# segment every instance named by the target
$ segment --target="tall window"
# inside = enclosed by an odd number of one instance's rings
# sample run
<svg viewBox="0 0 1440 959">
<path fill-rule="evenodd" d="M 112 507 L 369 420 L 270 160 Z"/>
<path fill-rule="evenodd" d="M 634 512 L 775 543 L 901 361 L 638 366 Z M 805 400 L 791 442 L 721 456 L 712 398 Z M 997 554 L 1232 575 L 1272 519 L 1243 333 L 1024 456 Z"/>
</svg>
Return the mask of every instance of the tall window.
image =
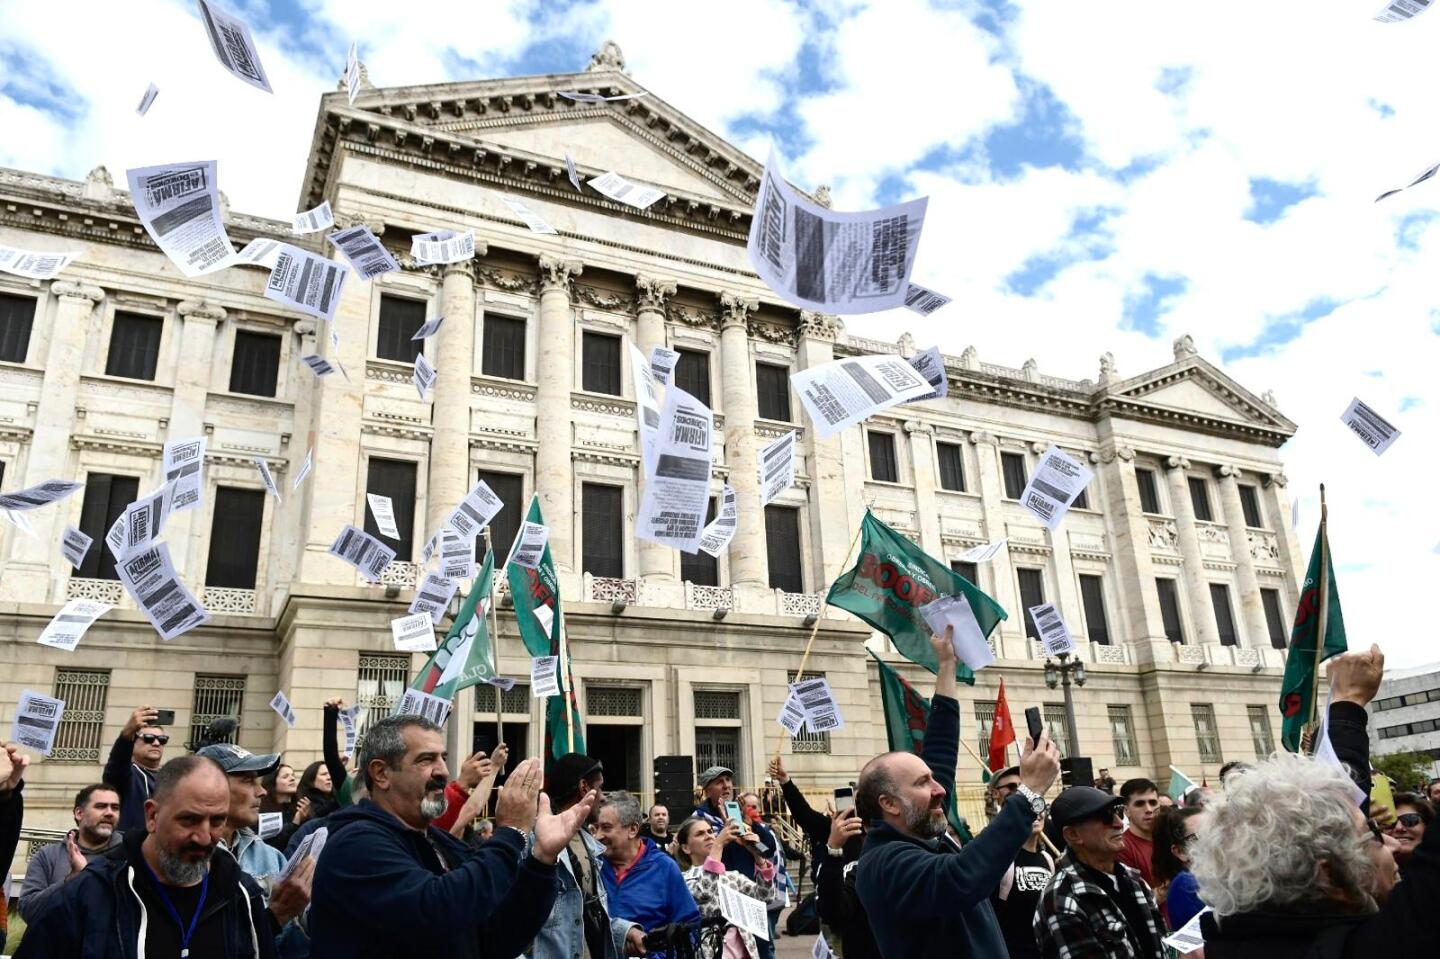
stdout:
<svg viewBox="0 0 1440 959">
<path fill-rule="evenodd" d="M 426 304 L 422 301 L 382 294 L 381 299 L 376 354 L 380 358 L 412 363 L 422 351 L 423 341 L 411 339 L 425 322 Z M 456 317 L 451 322 L 461 322 L 463 318 Z"/>
<path fill-rule="evenodd" d="M 396 550 L 396 560 L 411 562 L 413 554 L 413 527 L 416 502 L 416 479 L 417 463 L 385 459 L 373 456 L 369 458 L 366 492 L 389 497 L 393 506 L 396 528 L 400 534 L 398 541 L 382 534 L 375 522 L 373 513 L 365 503 L 365 531 Z"/>
<path fill-rule="evenodd" d="M 1260 592 L 1267 625 L 1267 632 L 1273 648 L 1285 650 L 1288 646 L 1288 634 L 1282 609 L 1280 593 L 1277 589 L 1262 588 Z"/>
<path fill-rule="evenodd" d="M 707 762 L 711 765 L 720 765 L 730 769 L 740 769 L 740 734 L 744 723 L 741 692 L 733 689 L 694 689 L 693 696 L 695 717 L 694 722 L 697 749 L 695 762 Z"/>
<path fill-rule="evenodd" d="M 1162 616 L 1163 629 L 1168 640 L 1173 643 L 1184 643 L 1184 637 L 1176 581 L 1171 578 L 1157 578 L 1156 582 L 1158 598 Z"/>
<path fill-rule="evenodd" d="M 194 681 L 193 702 L 190 729 L 190 742 L 198 742 L 211 723 L 218 719 L 229 718 L 239 722 L 241 718 L 246 679 L 245 675 L 213 675 L 197 674 Z M 233 733 L 219 741 L 236 742 Z"/>
<path fill-rule="evenodd" d="M 1272 707 L 1261 705 L 1248 705 L 1247 713 L 1257 760 L 1264 760 L 1271 756 L 1275 750 L 1269 715 L 1269 711 Z"/>
<path fill-rule="evenodd" d="M 799 510 L 795 507 L 769 505 L 764 508 L 765 518 L 767 556 L 770 587 L 794 593 L 804 592 L 800 541 Z"/>
<path fill-rule="evenodd" d="M 939 466 L 940 484 L 942 489 L 958 491 L 964 491 L 965 485 L 962 451 L 959 444 L 943 442 L 936 442 L 936 449 Z"/>
<path fill-rule="evenodd" d="M 356 705 L 363 707 L 356 745 L 357 756 L 365 733 L 371 724 L 390 715 L 399 706 L 410 678 L 412 658 L 407 654 L 389 654 L 360 652 L 358 659 Z"/>
<path fill-rule="evenodd" d="M 482 751 L 492 755 L 503 731 L 503 741 L 512 744 L 504 773 L 508 774 L 524 757 L 529 748 L 531 694 L 529 683 L 519 683 L 502 693 L 495 687 L 482 683 L 475 687 L 475 715 L 483 718 L 472 723 L 472 751 Z M 498 694 L 502 711 L 503 729 L 497 729 L 495 719 Z"/>
<path fill-rule="evenodd" d="M 639 793 L 643 771 L 641 767 L 641 742 L 646 721 L 644 709 L 644 690 L 639 687 L 586 682 L 585 687 L 585 738 L 587 754 L 603 764 L 607 790 L 613 780 L 615 789 Z"/>
<path fill-rule="evenodd" d="M 812 732 L 807 728 L 792 739 L 792 752 L 799 753 L 830 753 L 830 732 Z M 822 678 L 826 675 L 824 671 L 806 670 L 805 678 Z M 798 677 L 796 671 L 790 669 L 787 673 L 787 683 L 794 683 Z"/>
<path fill-rule="evenodd" d="M 1041 569 L 1020 567 L 1016 570 L 1021 601 L 1021 609 L 1020 614 L 1023 621 L 1026 635 L 1031 638 L 1039 639 L 1039 633 L 1027 610 L 1045 603 L 1043 576 Z"/>
<path fill-rule="evenodd" d="M 490 376 L 518 380 L 523 380 L 525 376 L 525 355 L 526 325 L 524 320 L 487 313 L 484 318 L 482 337 L 482 374 Z"/>
<path fill-rule="evenodd" d="M 961 561 L 950 561 L 950 567 L 952 571 L 958 574 L 974 585 L 978 585 L 978 566 L 975 562 Z"/>
<path fill-rule="evenodd" d="M 1247 484 L 1238 484 L 1238 490 L 1246 525 L 1252 528 L 1263 528 L 1263 518 L 1261 513 L 1257 487 Z"/>
<path fill-rule="evenodd" d="M 758 404 L 758 415 L 765 419 L 787 422 L 791 421 L 791 414 L 788 367 L 773 364 L 757 362 L 755 369 Z"/>
<path fill-rule="evenodd" d="M 719 586 L 718 559 L 698 549 L 693 555 L 681 551 L 681 567 L 682 581 L 688 581 L 697 585 L 712 586 Z M 707 525 L 714 520 L 717 514 L 717 498 L 712 496 L 709 500 L 706 521 Z"/>
<path fill-rule="evenodd" d="M 1234 618 L 1230 602 L 1228 586 L 1224 584 L 1211 583 L 1209 587 L 1210 594 L 1216 620 L 1217 630 L 1222 645 L 1231 646 L 1237 645 L 1237 638 Z"/>
<path fill-rule="evenodd" d="M 1072 504 L 1072 508 L 1083 509 L 1091 509 L 1088 497 L 1088 487 L 1081 489 Z"/>
<path fill-rule="evenodd" d="M 1208 495 L 1208 485 L 1204 479 L 1199 477 L 1189 477 L 1187 481 L 1190 493 L 1194 513 L 1197 520 L 1207 522 L 1213 521 L 1213 516 Z"/>
<path fill-rule="evenodd" d="M 521 524 L 522 513 L 528 505 L 523 498 L 523 477 L 517 474 L 503 473 L 487 470 L 479 470 L 476 478 L 485 482 L 504 505 L 490 522 L 492 546 L 495 552 L 497 568 L 506 558 Z M 483 563 L 483 538 L 477 541 L 477 556 Z"/>
<path fill-rule="evenodd" d="M 92 543 L 75 575 L 83 578 L 118 579 L 114 564 L 114 558 L 104 542 L 107 533 L 129 504 L 138 498 L 138 478 L 99 473 L 90 473 L 86 478 L 81 513 L 80 530 L 92 538 Z"/>
<path fill-rule="evenodd" d="M 1043 717 L 1046 733 L 1055 744 L 1062 758 L 1066 757 L 1069 743 L 1067 715 L 1063 704 L 1048 703 L 1043 705 Z"/>
<path fill-rule="evenodd" d="M 623 491 L 621 487 L 588 483 L 582 485 L 582 517 L 583 531 L 582 554 L 582 571 L 599 577 L 622 578 L 624 574 L 623 559 L 624 526 L 623 507 Z"/>
<path fill-rule="evenodd" d="M 1103 577 L 1091 575 L 1080 575 L 1079 579 L 1089 641 L 1107 645 L 1111 642 L 1109 634 L 1103 592 Z"/>
<path fill-rule="evenodd" d="M 621 361 L 620 338 L 600 333 L 584 332 L 582 336 L 582 388 L 587 391 L 615 395 L 621 395 Z"/>
<path fill-rule="evenodd" d="M 28 353 L 28 346 L 31 335 L 36 302 L 35 298 L 0 294 L 0 361 L 19 363 L 24 363 Z"/>
<path fill-rule="evenodd" d="M 224 588 L 255 589 L 266 491 L 219 486 L 216 490 L 211 527 L 209 554 L 205 580 L 205 585 Z"/>
<path fill-rule="evenodd" d="M 989 744 L 997 705 L 997 701 L 981 701 L 977 700 L 974 705 L 977 734 L 977 754 L 983 757 L 988 757 Z"/>
<path fill-rule="evenodd" d="M 677 351 L 679 355 L 672 377 L 675 385 L 707 406 L 711 406 L 710 354 L 704 351 L 681 349 Z"/>
<path fill-rule="evenodd" d="M 154 380 L 156 375 L 163 323 L 160 318 L 116 311 L 113 320 L 111 337 L 105 374 L 135 379 Z"/>
<path fill-rule="evenodd" d="M 1152 469 L 1136 467 L 1135 471 L 1141 504 L 1143 512 L 1149 514 L 1160 514 L 1160 509 L 1157 482 L 1155 473 Z"/>
<path fill-rule="evenodd" d="M 1027 483 L 1026 463 L 1023 454 L 1010 452 L 1001 452 L 1001 461 L 1006 499 L 1019 500 Z"/>
<path fill-rule="evenodd" d="M 1130 705 L 1107 705 L 1107 711 L 1112 734 L 1115 762 L 1116 766 L 1139 766 L 1139 758 Z"/>
<path fill-rule="evenodd" d="M 61 669 L 56 670 L 53 696 L 65 702 L 65 707 L 55 738 L 53 750 L 48 757 L 48 761 L 99 763 L 111 672 L 107 669 Z"/>
<path fill-rule="evenodd" d="M 896 455 L 894 434 L 875 431 L 867 431 L 870 458 L 871 478 L 876 481 L 898 483 L 898 467 Z"/>
<path fill-rule="evenodd" d="M 230 392 L 272 397 L 276 395 L 281 344 L 281 337 L 241 330 L 236 330 L 229 387 Z"/>
<path fill-rule="evenodd" d="M 1223 763 L 1223 759 L 1213 705 L 1209 704 L 1191 703 L 1191 709 L 1201 763 Z"/>
</svg>

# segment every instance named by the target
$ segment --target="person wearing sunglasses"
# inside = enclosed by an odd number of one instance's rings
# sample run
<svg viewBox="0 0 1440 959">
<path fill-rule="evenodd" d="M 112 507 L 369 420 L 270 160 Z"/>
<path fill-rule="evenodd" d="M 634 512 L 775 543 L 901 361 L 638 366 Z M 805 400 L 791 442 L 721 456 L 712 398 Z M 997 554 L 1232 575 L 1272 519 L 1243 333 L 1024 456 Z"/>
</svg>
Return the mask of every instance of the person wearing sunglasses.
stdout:
<svg viewBox="0 0 1440 959">
<path fill-rule="evenodd" d="M 1417 792 L 1402 792 L 1395 795 L 1395 819 L 1389 830 L 1389 834 L 1397 843 L 1395 859 L 1403 873 L 1411 857 L 1423 839 L 1425 831 L 1434 819 L 1434 806 Z"/>
<path fill-rule="evenodd" d="M 1170 929 L 1176 931 L 1184 927 L 1205 906 L 1198 895 L 1198 883 L 1189 869 L 1189 848 L 1196 839 L 1203 807 L 1194 806 L 1183 808 L 1161 808 L 1155 820 L 1155 842 L 1153 858 L 1153 873 L 1157 881 L 1157 896 Z"/>
<path fill-rule="evenodd" d="M 157 724 L 158 712 L 156 707 L 142 704 L 132 712 L 112 748 L 101 779 L 116 788 L 121 798 L 120 818 L 117 829 L 122 833 L 133 830 L 145 831 L 145 803 L 153 793 L 156 774 L 163 762 L 164 747 L 169 743 L 169 737 L 164 728 Z"/>
<path fill-rule="evenodd" d="M 1047 959 L 1082 956 L 1118 959 L 1162 959 L 1164 926 L 1154 895 L 1138 871 L 1119 861 L 1119 855 L 1124 848 L 1123 799 L 1089 786 L 1077 786 L 1064 790 L 1053 804 L 1051 813 L 1069 847 L 1040 899 L 1034 920 L 1034 934 L 1041 955 Z"/>
</svg>

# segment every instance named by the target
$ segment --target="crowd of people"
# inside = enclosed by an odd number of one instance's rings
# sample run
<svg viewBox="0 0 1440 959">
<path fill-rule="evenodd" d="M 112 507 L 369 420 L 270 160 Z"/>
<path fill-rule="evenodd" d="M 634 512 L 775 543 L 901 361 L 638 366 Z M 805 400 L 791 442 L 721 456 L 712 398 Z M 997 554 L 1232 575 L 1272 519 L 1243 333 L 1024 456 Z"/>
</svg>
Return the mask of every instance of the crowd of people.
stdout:
<svg viewBox="0 0 1440 959">
<path fill-rule="evenodd" d="M 325 704 L 322 758 L 297 774 L 278 754 L 253 754 L 232 743 L 203 741 L 191 753 L 165 760 L 170 737 L 149 705 L 134 710 L 110 753 L 104 780 L 76 793 L 73 831 L 31 855 L 16 907 L 27 926 L 16 956 L 173 957 L 394 956 L 430 946 L 457 957 L 772 959 L 779 914 L 796 890 L 788 862 L 807 862 L 826 950 L 842 959 L 943 956 L 1161 959 L 1175 953 L 1162 940 L 1198 917 L 1207 958 L 1422 954 L 1440 935 L 1440 833 L 1431 829 L 1440 782 L 1394 796 L 1394 809 L 1372 807 L 1365 705 L 1377 690 L 1384 661 L 1377 648 L 1332 659 L 1329 735 L 1339 764 L 1291 754 L 1224 767 L 1218 789 L 1196 787 L 1174 802 L 1146 778 L 1068 787 L 1046 802 L 1060 769 L 1054 743 L 1027 740 L 1018 764 L 991 777 L 989 824 L 971 839 L 949 825 L 960 732 L 951 643 L 935 639 L 939 675 L 921 753 L 885 752 L 859 769 L 852 808 L 813 809 L 778 756 L 769 765 L 774 795 L 736 790 L 733 770 L 715 765 L 698 774 L 697 805 L 676 824 L 669 809 L 605 787 L 603 763 L 582 754 L 519 761 L 496 787 L 510 759 L 504 747 L 466 757 L 452 779 L 440 728 L 420 716 L 396 715 L 371 724 L 351 770 L 337 743 L 341 699 Z M 18 839 L 28 758 L 8 744 L 0 752 L 0 861 L 9 863 Z M 770 934 L 725 909 L 736 893 L 764 905 Z M 765 821 L 785 810 L 808 848 L 791 849 Z"/>
</svg>

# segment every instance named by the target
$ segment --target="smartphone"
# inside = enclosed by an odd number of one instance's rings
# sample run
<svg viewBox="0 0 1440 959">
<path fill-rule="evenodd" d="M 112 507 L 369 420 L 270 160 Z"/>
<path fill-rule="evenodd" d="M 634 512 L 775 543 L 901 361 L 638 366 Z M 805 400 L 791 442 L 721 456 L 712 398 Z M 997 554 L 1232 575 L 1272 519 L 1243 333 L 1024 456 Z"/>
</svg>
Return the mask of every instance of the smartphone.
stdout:
<svg viewBox="0 0 1440 959">
<path fill-rule="evenodd" d="M 1372 804 L 1383 804 L 1388 810 L 1385 820 L 1377 820 L 1382 825 L 1390 825 L 1395 821 L 1396 815 L 1394 811 L 1394 799 L 1392 787 L 1388 778 L 1378 772 L 1373 774 L 1372 787 L 1369 798 Z"/>
<path fill-rule="evenodd" d="M 172 709 L 157 709 L 156 725 L 166 727 L 173 725 L 175 721 L 175 711 Z"/>
<path fill-rule="evenodd" d="M 1038 743 L 1043 732 L 1043 726 L 1041 718 L 1041 713 L 1039 707 L 1030 707 L 1025 710 L 1025 716 L 1029 735 L 1033 743 Z"/>
<path fill-rule="evenodd" d="M 843 813 L 854 808 L 854 792 L 853 787 L 847 786 L 834 788 L 834 807 L 838 813 Z"/>
<path fill-rule="evenodd" d="M 740 825 L 743 831 L 745 827 L 745 820 L 739 803 L 735 801 L 730 801 L 725 803 L 726 817 Z"/>
</svg>

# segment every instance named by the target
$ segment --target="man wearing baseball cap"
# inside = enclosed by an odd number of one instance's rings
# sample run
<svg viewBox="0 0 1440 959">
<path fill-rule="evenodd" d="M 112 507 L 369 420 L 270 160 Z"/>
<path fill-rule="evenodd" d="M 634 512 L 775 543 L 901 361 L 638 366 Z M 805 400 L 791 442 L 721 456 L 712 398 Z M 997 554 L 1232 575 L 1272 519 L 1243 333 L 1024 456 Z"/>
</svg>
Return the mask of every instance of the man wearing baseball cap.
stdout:
<svg viewBox="0 0 1440 959">
<path fill-rule="evenodd" d="M 692 816 L 706 820 L 717 835 L 723 830 L 728 819 L 724 804 L 734 798 L 733 771 L 725 766 L 712 765 L 699 774 L 698 782 L 704 798 L 699 806 L 692 812 Z M 750 852 L 752 848 L 766 858 L 774 858 L 775 850 L 766 849 L 759 834 L 753 829 L 746 828 L 742 819 L 740 843 L 726 843 L 722 855 L 722 861 L 728 871 L 739 872 L 754 882 L 756 866 L 755 855 Z"/>
<path fill-rule="evenodd" d="M 283 929 L 276 938 L 277 950 L 282 957 L 308 956 L 308 936 L 301 917 L 310 900 L 314 862 L 308 857 L 283 881 L 276 881 L 286 865 L 286 856 L 261 840 L 257 832 L 261 800 L 267 794 L 260 780 L 277 768 L 281 758 L 280 754 L 253 754 L 234 743 L 216 743 L 201 748 L 196 754 L 215 761 L 225 773 L 230 792 L 230 802 L 227 821 L 220 833 L 220 847 L 236 859 L 241 870 L 255 880 L 265 893 L 267 905 Z"/>
<path fill-rule="evenodd" d="M 1051 806 L 1051 815 L 1069 847 L 1041 898 L 1034 920 L 1036 942 L 1045 958 L 1080 955 L 1128 957 L 1132 959 L 1162 959 L 1165 953 L 1162 941 L 1164 925 L 1152 893 L 1139 872 L 1117 861 L 1117 855 L 1123 847 L 1122 799 L 1090 786 L 1076 786 L 1063 791 Z"/>
</svg>

